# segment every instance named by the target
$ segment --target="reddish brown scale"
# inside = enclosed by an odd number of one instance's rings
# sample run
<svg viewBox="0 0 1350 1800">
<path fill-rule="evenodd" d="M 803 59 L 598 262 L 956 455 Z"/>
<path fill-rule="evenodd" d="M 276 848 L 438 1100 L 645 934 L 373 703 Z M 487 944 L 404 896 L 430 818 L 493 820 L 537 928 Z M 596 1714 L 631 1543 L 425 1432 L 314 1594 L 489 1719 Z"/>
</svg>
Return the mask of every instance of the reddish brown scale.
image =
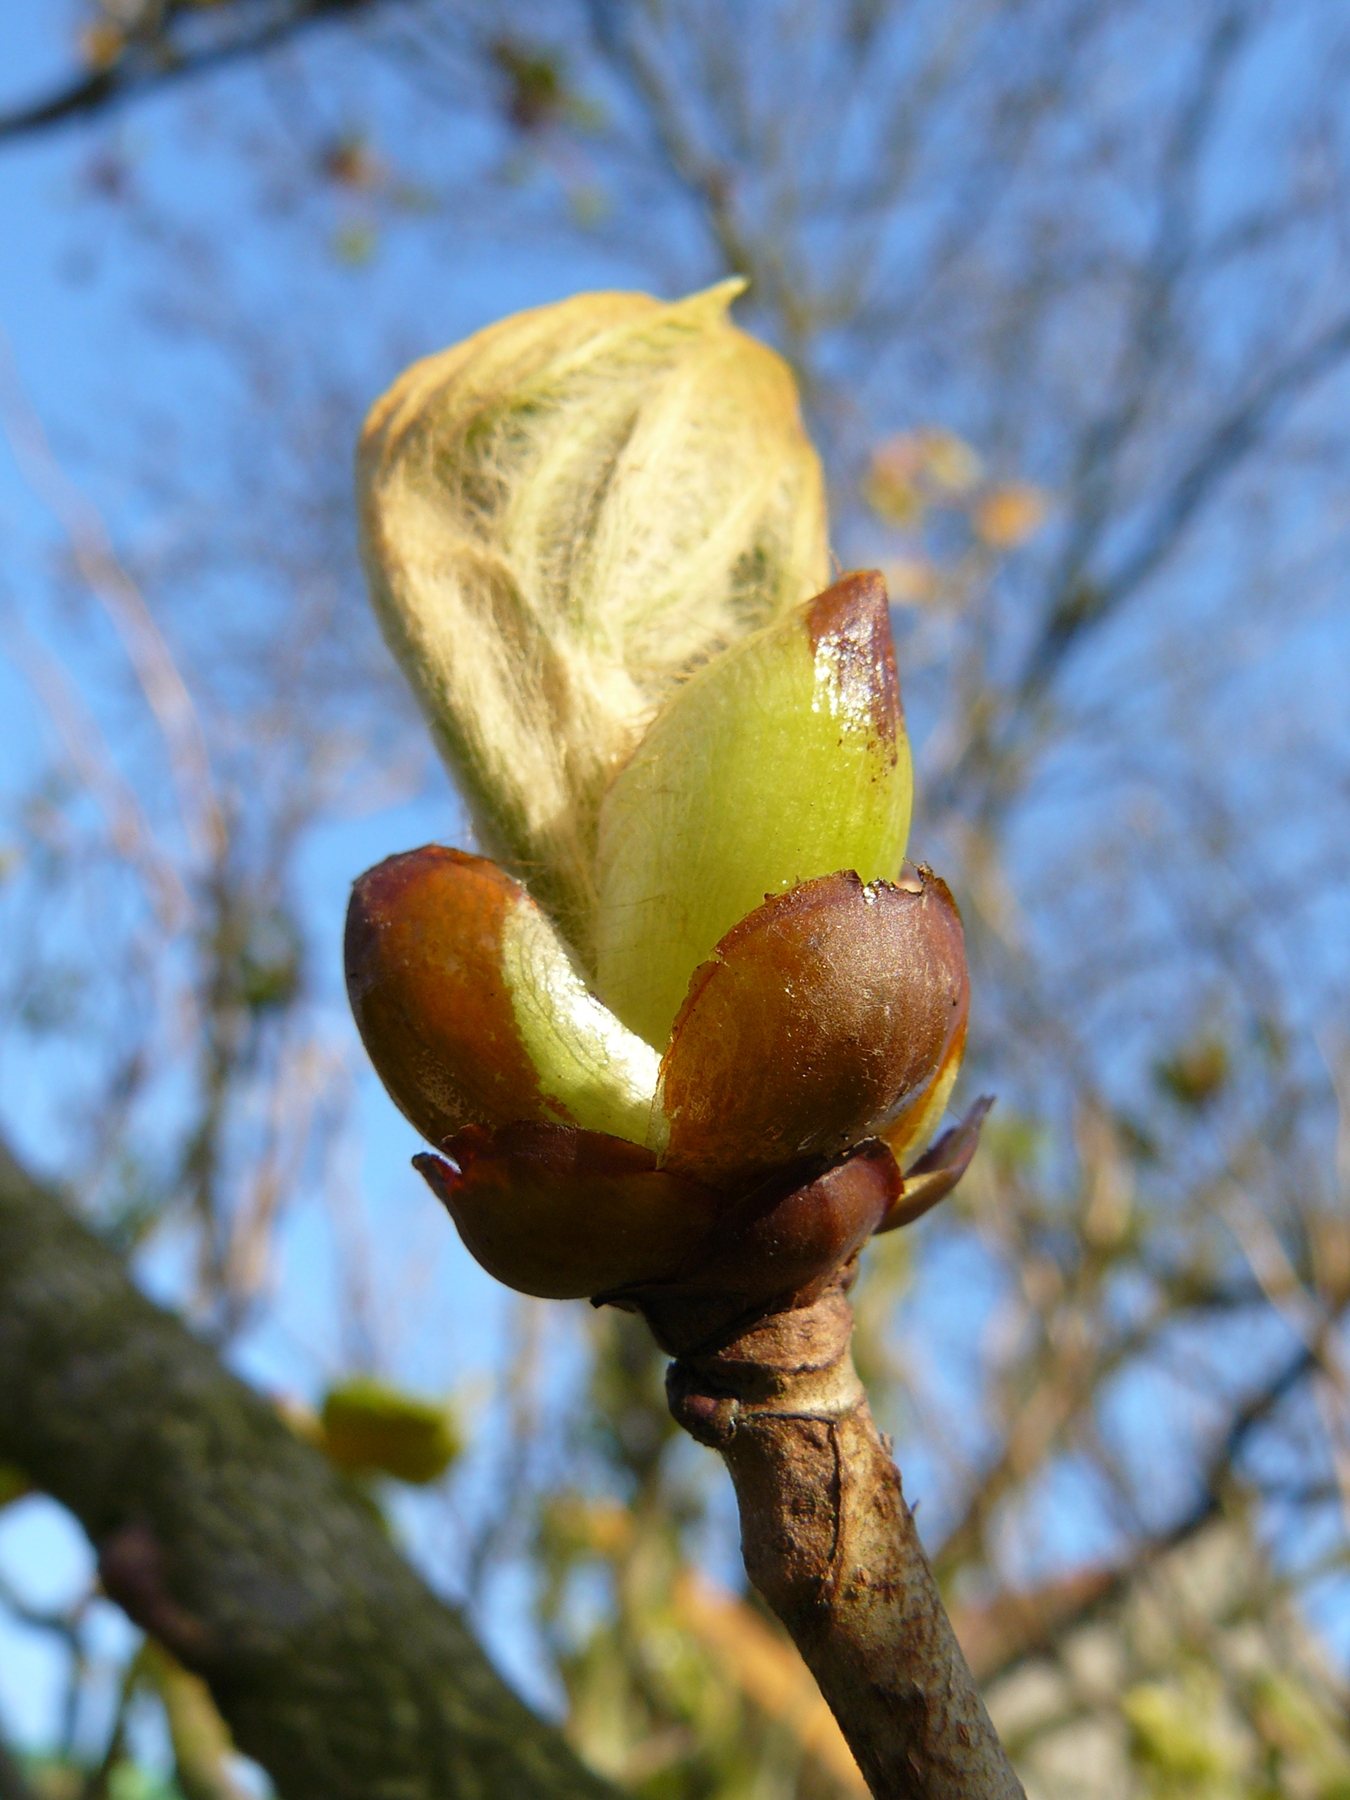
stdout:
<svg viewBox="0 0 1350 1800">
<path fill-rule="evenodd" d="M 423 1153 L 413 1160 L 454 1221 L 468 1250 L 488 1272 L 518 1291 L 550 1298 L 600 1297 L 640 1307 L 651 1317 L 669 1319 L 667 1348 L 680 1349 L 784 1304 L 805 1305 L 870 1236 L 901 1195 L 900 1171 L 884 1144 L 869 1141 L 823 1172 L 790 1171 L 737 1201 L 658 1167 L 651 1153 L 624 1140 L 571 1127 L 519 1122 L 496 1131 L 470 1125 L 446 1141 L 444 1158 Z"/>
<path fill-rule="evenodd" d="M 900 1196 L 902 1184 L 898 1165 L 885 1145 L 872 1139 L 814 1177 L 786 1174 L 733 1205 L 697 1257 L 681 1272 L 664 1281 L 602 1296 L 641 1309 L 660 1345 L 672 1354 L 704 1353 L 735 1336 L 758 1317 L 810 1305 L 863 1246 Z"/>
<path fill-rule="evenodd" d="M 423 1136 L 437 1144 L 469 1121 L 504 1124 L 517 1119 L 560 1117 L 558 1105 L 542 1098 L 537 1077 L 519 1036 L 502 975 L 502 936 L 506 918 L 524 890 L 493 862 L 436 844 L 388 858 L 357 879 L 349 904 L 344 948 L 348 994 L 363 1043 L 390 1096 Z"/>
<path fill-rule="evenodd" d="M 953 1191 L 969 1168 L 978 1147 L 982 1125 L 994 1102 L 992 1096 L 981 1096 L 957 1124 L 942 1134 L 905 1174 L 903 1190 L 877 1227 L 878 1232 L 886 1232 L 912 1224 L 929 1212 Z"/>
<path fill-rule="evenodd" d="M 737 1188 L 808 1156 L 832 1156 L 880 1130 L 907 1104 L 918 1104 L 964 1023 L 968 989 L 960 920 L 946 886 L 925 870 L 900 885 L 863 883 L 847 870 L 802 884 L 784 895 L 771 897 L 721 939 L 713 958 L 696 970 L 663 1064 L 660 1091 L 671 1129 L 667 1165 L 713 1185 Z"/>
<path fill-rule="evenodd" d="M 487 1271 L 515 1290 L 549 1298 L 579 1298 L 656 1279 L 682 1267 L 703 1244 L 727 1205 L 724 1197 L 692 1181 L 657 1168 L 653 1154 L 639 1146 L 608 1135 L 564 1126 L 520 1122 L 494 1132 L 469 1125 L 443 1145 L 449 1162 L 424 1153 L 413 1160 L 451 1215 L 468 1250 Z"/>
</svg>

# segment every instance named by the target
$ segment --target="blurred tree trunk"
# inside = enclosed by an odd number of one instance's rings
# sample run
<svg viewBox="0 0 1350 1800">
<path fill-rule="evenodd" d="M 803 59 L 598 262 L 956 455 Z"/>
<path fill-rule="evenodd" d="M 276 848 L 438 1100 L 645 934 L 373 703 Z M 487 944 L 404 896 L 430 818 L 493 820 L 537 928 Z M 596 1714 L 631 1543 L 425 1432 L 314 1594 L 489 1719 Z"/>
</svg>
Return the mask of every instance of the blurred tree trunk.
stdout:
<svg viewBox="0 0 1350 1800">
<path fill-rule="evenodd" d="M 21 1770 L 6 1746 L 0 1742 L 0 1800 L 33 1800 L 32 1792 Z"/>
<path fill-rule="evenodd" d="M 378 1521 L 326 1463 L 180 1324 L 137 1292 L 117 1257 L 0 1148 L 0 1451 L 79 1517 L 99 1555 L 103 1586 L 134 1620 L 206 1680 L 240 1748 L 267 1768 L 287 1800 L 372 1800 L 376 1796 L 431 1800 L 599 1800 L 612 1790 L 584 1770 L 554 1730 L 536 1719 L 499 1679 L 457 1615 L 431 1595 L 387 1538 Z"/>
</svg>

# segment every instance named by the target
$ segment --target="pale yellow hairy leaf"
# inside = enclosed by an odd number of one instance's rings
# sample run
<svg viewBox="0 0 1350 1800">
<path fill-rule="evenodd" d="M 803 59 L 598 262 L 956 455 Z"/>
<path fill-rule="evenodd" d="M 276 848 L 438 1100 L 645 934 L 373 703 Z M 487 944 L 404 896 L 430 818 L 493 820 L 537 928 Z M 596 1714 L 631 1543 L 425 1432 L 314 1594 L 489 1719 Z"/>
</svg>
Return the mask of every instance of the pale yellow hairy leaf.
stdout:
<svg viewBox="0 0 1350 1800">
<path fill-rule="evenodd" d="M 593 293 L 508 319 L 409 369 L 371 411 L 361 445 L 359 476 L 365 561 L 379 618 L 463 790 L 483 847 L 528 882 L 590 964 L 593 955 L 595 822 L 606 786 L 671 691 L 710 656 L 819 591 L 829 576 L 820 463 L 801 426 L 794 380 L 781 357 L 732 326 L 727 310 L 741 284 L 730 281 L 674 304 L 635 293 Z"/>
</svg>

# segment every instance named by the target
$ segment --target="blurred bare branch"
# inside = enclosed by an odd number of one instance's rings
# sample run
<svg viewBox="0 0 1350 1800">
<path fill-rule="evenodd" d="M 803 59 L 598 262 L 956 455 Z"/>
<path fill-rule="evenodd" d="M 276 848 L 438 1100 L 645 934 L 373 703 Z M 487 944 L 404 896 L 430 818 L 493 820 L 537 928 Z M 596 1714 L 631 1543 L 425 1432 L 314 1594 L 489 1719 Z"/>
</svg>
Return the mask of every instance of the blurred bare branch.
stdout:
<svg viewBox="0 0 1350 1800">
<path fill-rule="evenodd" d="M 228 0 L 214 7 L 209 0 L 155 0 L 133 8 L 108 7 L 101 32 L 95 20 L 88 26 L 86 67 L 48 94 L 0 113 L 0 142 L 19 139 L 50 128 L 100 115 L 123 103 L 228 64 L 258 56 L 316 25 L 348 18 L 374 7 L 374 0 Z"/>
</svg>

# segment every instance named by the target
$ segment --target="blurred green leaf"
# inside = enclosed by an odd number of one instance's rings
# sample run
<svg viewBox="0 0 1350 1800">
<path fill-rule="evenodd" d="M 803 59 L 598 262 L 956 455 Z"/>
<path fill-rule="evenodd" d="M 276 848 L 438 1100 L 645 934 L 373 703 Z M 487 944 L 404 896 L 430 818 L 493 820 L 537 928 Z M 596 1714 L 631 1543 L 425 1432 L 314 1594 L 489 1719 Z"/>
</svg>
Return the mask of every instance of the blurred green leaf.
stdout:
<svg viewBox="0 0 1350 1800">
<path fill-rule="evenodd" d="M 1230 1077 L 1230 1059 L 1228 1049 L 1220 1038 L 1208 1034 L 1198 1038 L 1168 1059 L 1154 1065 L 1154 1077 L 1159 1087 L 1179 1106 L 1197 1111 L 1207 1108 L 1221 1093 Z"/>
<path fill-rule="evenodd" d="M 462 1447 L 459 1430 L 447 1404 L 425 1401 L 364 1375 L 330 1389 L 321 1407 L 322 1447 L 331 1461 L 346 1473 L 357 1475 L 387 1474 L 410 1484 L 425 1485 L 439 1478 L 457 1457 Z"/>
<path fill-rule="evenodd" d="M 352 221 L 342 226 L 335 232 L 332 243 L 334 253 L 339 261 L 353 267 L 365 266 L 373 260 L 378 244 L 377 232 L 373 226 L 362 222 Z"/>
</svg>

